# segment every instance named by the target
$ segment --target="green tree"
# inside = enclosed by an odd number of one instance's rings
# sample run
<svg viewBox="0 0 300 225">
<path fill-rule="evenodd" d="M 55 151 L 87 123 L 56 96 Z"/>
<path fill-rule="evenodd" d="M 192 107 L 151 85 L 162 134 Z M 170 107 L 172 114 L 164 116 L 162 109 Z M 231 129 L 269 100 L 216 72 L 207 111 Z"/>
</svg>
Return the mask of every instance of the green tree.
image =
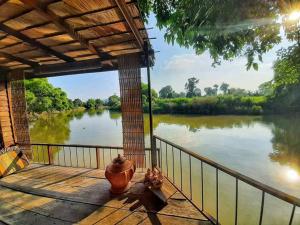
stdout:
<svg viewBox="0 0 300 225">
<path fill-rule="evenodd" d="M 100 99 L 95 99 L 95 107 L 97 108 L 101 108 L 104 104 L 104 102 Z"/>
<path fill-rule="evenodd" d="M 214 95 L 217 95 L 218 94 L 219 86 L 220 85 L 216 84 L 214 86 L 213 84 Z"/>
<path fill-rule="evenodd" d="M 225 96 L 227 93 L 229 88 L 229 84 L 223 82 L 220 87 L 220 89 L 223 93 Z"/>
<path fill-rule="evenodd" d="M 53 85 L 49 83 L 47 79 L 43 78 L 44 79 L 35 79 L 25 80 L 26 96 L 27 105 L 30 112 L 37 112 L 37 113 L 53 111 L 61 111 L 66 110 L 72 108 L 72 105 L 67 97 L 67 94 L 59 88 L 55 88 Z"/>
<path fill-rule="evenodd" d="M 204 90 L 206 94 L 206 96 L 214 96 L 215 94 L 215 92 L 213 88 L 211 87 L 208 87 L 204 88 Z"/>
<path fill-rule="evenodd" d="M 199 84 L 199 79 L 198 79 L 194 77 L 191 78 L 190 77 L 185 85 L 185 88 L 187 92 L 186 95 L 186 97 L 190 98 L 196 96 L 200 89 L 197 89 L 197 87 L 198 82 Z M 196 90 L 198 91 L 196 93 Z M 201 92 L 200 90 L 200 92 L 200 94 Z"/>
<path fill-rule="evenodd" d="M 259 84 L 258 93 L 259 95 L 268 96 L 274 95 L 273 94 L 274 90 L 272 82 L 274 81 L 267 81 L 269 82 L 265 82 L 260 85 Z"/>
<path fill-rule="evenodd" d="M 86 103 L 85 102 L 85 107 L 88 109 L 95 109 L 96 107 L 96 103 L 95 99 L 88 99 Z"/>
<path fill-rule="evenodd" d="M 109 97 L 107 102 L 107 106 L 108 106 L 112 109 L 116 110 L 120 109 L 121 104 L 120 101 L 120 97 L 116 95 L 113 95 Z"/>
<path fill-rule="evenodd" d="M 228 94 L 232 95 L 241 96 L 245 96 L 250 94 L 244 89 L 238 88 L 231 88 L 228 90 Z"/>
<path fill-rule="evenodd" d="M 164 87 L 159 91 L 159 97 L 162 98 L 174 98 L 175 96 L 175 92 L 171 86 L 169 85 L 168 85 Z"/>
<path fill-rule="evenodd" d="M 219 64 L 223 60 L 229 60 L 235 57 L 244 56 L 248 59 L 247 68 L 251 68 L 258 69 L 257 61 L 262 61 L 262 55 L 271 49 L 273 46 L 281 41 L 280 32 L 280 24 L 278 23 L 279 13 L 283 11 L 283 8 L 292 8 L 293 6 L 284 7 L 276 0 L 265 1 L 257 0 L 230 0 L 222 1 L 200 0 L 139 0 L 139 4 L 145 17 L 149 16 L 151 11 L 156 15 L 158 28 L 164 28 L 165 32 L 164 36 L 166 41 L 173 44 L 177 42 L 180 46 L 193 48 L 197 54 L 201 54 L 207 50 L 213 59 L 215 64 Z M 257 19 L 268 18 L 263 22 L 257 22 Z"/>
<path fill-rule="evenodd" d="M 77 98 L 73 100 L 73 104 L 75 108 L 82 107 L 83 105 L 83 103 L 81 99 Z"/>
</svg>

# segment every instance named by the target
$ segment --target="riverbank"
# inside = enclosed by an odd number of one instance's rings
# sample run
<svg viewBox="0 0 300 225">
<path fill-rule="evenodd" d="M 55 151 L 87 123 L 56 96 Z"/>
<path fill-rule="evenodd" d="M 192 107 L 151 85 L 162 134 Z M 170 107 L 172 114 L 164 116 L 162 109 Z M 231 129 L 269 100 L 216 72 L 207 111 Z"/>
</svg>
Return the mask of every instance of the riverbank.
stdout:
<svg viewBox="0 0 300 225">
<path fill-rule="evenodd" d="M 72 115 L 80 113 L 83 113 L 87 110 L 83 107 L 79 107 L 74 109 L 62 111 L 45 112 L 39 113 L 33 112 L 29 112 L 28 115 L 28 120 L 30 121 L 34 121 L 40 118 L 45 118 L 49 116 L 50 115 L 60 114 L 63 113 L 67 116 L 68 115 L 72 116 Z"/>
</svg>

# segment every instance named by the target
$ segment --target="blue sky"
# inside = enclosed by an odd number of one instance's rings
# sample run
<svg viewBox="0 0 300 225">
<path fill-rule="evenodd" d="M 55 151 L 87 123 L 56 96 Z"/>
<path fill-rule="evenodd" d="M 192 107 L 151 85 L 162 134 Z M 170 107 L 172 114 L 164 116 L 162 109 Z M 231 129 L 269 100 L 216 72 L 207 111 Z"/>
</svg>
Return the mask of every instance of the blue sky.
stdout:
<svg viewBox="0 0 300 225">
<path fill-rule="evenodd" d="M 211 66 L 212 60 L 207 52 L 201 55 L 196 55 L 192 49 L 181 48 L 176 44 L 173 46 L 166 43 L 163 38 L 164 32 L 157 28 L 155 19 L 152 15 L 146 27 L 154 27 L 148 31 L 150 37 L 155 37 L 158 39 L 150 40 L 155 50 L 160 52 L 156 53 L 155 67 L 151 71 L 152 83 L 152 87 L 158 91 L 163 87 L 170 84 L 176 92 L 184 91 L 184 85 L 187 79 L 194 76 L 200 79 L 199 86 L 202 90 L 206 87 L 224 82 L 229 83 L 231 87 L 237 87 L 249 90 L 256 90 L 260 84 L 273 78 L 273 72 L 272 67 L 273 63 L 276 58 L 276 51 L 283 46 L 285 47 L 289 44 L 286 40 L 266 54 L 263 58 L 263 63 L 260 64 L 258 72 L 252 69 L 247 71 L 245 66 L 246 62 L 246 58 L 237 58 L 230 62 L 224 61 L 220 66 L 214 67 Z M 54 85 L 63 89 L 71 99 L 80 98 L 84 100 L 91 98 L 98 98 L 105 99 L 114 94 L 119 94 L 119 89 L 118 76 L 117 72 L 106 72 L 102 73 L 94 73 L 52 78 L 48 80 Z M 143 81 L 146 81 L 146 72 L 144 68 L 142 71 Z"/>
</svg>

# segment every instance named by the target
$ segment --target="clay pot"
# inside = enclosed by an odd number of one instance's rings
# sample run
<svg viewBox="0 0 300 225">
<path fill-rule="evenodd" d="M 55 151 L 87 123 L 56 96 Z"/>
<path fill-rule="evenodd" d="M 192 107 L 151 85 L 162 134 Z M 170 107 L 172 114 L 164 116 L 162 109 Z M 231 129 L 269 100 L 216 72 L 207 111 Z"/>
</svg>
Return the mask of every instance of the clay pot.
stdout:
<svg viewBox="0 0 300 225">
<path fill-rule="evenodd" d="M 130 181 L 132 178 L 136 169 L 136 168 L 133 162 L 118 154 L 117 158 L 113 159 L 112 163 L 106 167 L 105 176 L 109 181 L 111 184 L 111 189 L 110 189 L 113 194 L 120 194 L 127 191 L 129 189 L 130 185 Z"/>
</svg>

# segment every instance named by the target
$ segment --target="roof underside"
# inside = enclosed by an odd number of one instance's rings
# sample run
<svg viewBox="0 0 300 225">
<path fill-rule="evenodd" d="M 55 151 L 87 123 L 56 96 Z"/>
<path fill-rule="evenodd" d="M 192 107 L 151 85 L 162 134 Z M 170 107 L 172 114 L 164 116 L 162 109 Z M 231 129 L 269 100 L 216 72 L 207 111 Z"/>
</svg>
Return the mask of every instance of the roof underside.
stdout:
<svg viewBox="0 0 300 225">
<path fill-rule="evenodd" d="M 0 70 L 5 71 L 20 69 L 25 70 L 29 77 L 40 77 L 89 72 L 114 70 L 118 67 L 116 58 L 120 55 L 143 52 L 144 41 L 148 41 L 148 36 L 138 8 L 136 3 L 131 0 L 0 0 Z"/>
</svg>

